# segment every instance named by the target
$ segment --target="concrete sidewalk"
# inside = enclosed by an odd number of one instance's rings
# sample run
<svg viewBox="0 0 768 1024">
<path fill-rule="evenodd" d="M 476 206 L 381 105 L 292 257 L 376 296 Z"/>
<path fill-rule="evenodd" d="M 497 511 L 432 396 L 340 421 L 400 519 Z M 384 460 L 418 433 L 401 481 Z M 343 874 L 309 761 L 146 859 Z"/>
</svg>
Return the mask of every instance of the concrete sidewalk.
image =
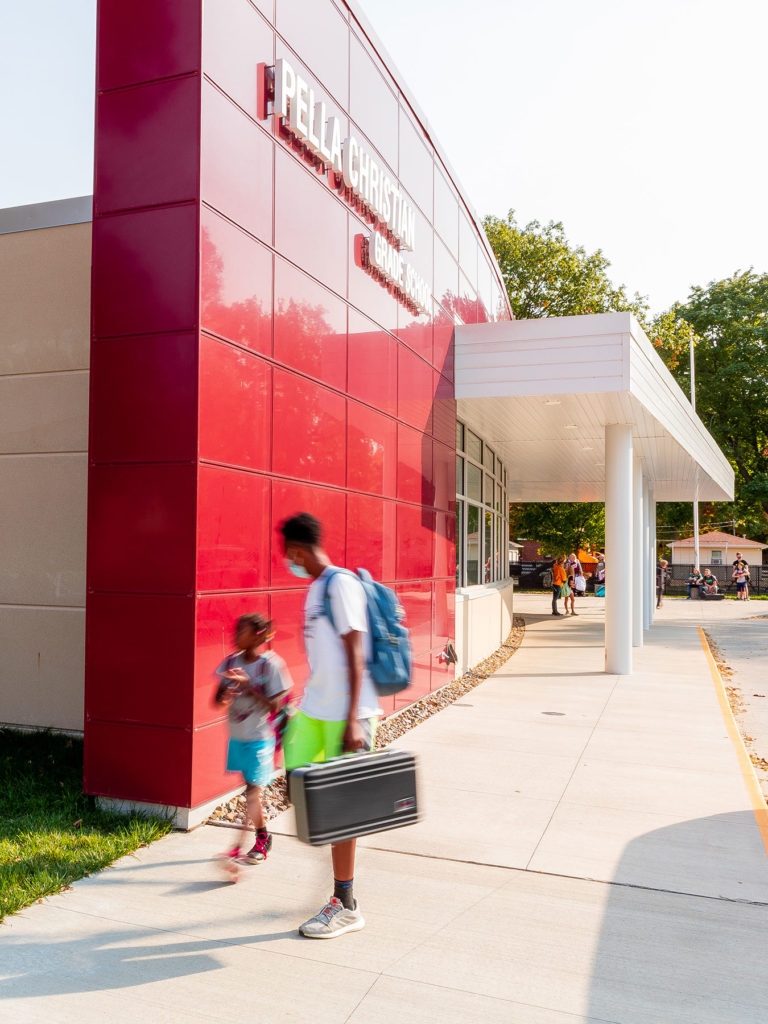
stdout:
<svg viewBox="0 0 768 1024">
<path fill-rule="evenodd" d="M 596 1021 L 630 1024 L 763 1024 L 768 990 L 763 960 L 768 934 L 768 859 L 697 632 L 697 615 L 744 615 L 734 601 L 712 606 L 668 600 L 636 658 L 635 676 L 603 675 L 602 600 L 580 600 L 578 618 L 552 619 L 546 597 L 517 597 L 516 611 L 528 621 L 523 647 L 494 677 L 402 738 L 400 745 L 420 753 L 426 818 L 419 826 L 374 837 L 360 845 L 356 886 L 368 924 L 364 931 L 328 943 L 300 939 L 295 926 L 316 910 L 329 893 L 329 856 L 295 841 L 290 813 L 276 820 L 273 856 L 240 886 L 221 885 L 210 860 L 230 839 L 226 830 L 208 827 L 166 839 L 8 921 L 0 934 L 0 1020 L 53 1022 L 224 1021 L 294 1022 L 557 1024 Z"/>
</svg>

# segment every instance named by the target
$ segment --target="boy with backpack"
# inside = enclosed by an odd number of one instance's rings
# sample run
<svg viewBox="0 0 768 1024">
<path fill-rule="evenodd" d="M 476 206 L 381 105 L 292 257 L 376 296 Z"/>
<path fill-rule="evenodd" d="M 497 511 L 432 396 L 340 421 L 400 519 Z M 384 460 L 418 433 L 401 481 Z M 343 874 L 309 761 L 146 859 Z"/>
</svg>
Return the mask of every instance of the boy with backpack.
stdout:
<svg viewBox="0 0 768 1024">
<path fill-rule="evenodd" d="M 262 802 L 262 787 L 270 782 L 273 774 L 276 742 L 275 731 L 269 716 L 277 714 L 293 684 L 283 660 L 273 652 L 261 652 L 260 648 L 270 637 L 271 623 L 258 613 L 244 614 L 237 621 L 234 640 L 237 652 L 228 656 L 217 669 L 218 683 L 214 702 L 228 709 L 230 736 L 226 768 L 242 774 L 246 787 L 246 822 L 236 844 L 218 857 L 226 874 L 236 880 L 239 864 L 253 865 L 263 862 L 271 849 L 272 837 L 267 831 Z M 241 854 L 241 844 L 246 834 L 248 818 L 252 821 L 256 832 L 255 843 L 247 853 Z"/>
<path fill-rule="evenodd" d="M 286 772 L 307 764 L 323 762 L 340 754 L 372 749 L 380 711 L 377 690 L 367 665 L 372 661 L 373 645 L 369 628 L 367 599 L 363 583 L 356 575 L 333 566 L 322 545 L 322 528 L 317 518 L 305 512 L 284 521 L 280 528 L 287 568 L 296 577 L 312 581 L 307 592 L 304 611 L 304 643 L 310 672 L 297 713 L 290 719 L 283 744 Z M 324 939 L 363 929 L 365 922 L 353 892 L 355 839 L 332 845 L 334 894 L 319 912 L 298 928 L 304 937 Z"/>
</svg>

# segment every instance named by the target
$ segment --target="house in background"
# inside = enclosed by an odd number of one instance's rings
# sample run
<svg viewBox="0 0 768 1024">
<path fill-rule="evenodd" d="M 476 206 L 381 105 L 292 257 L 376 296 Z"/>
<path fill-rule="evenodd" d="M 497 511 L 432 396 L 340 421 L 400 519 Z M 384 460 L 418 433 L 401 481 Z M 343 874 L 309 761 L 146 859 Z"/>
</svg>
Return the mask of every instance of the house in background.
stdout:
<svg viewBox="0 0 768 1024">
<path fill-rule="evenodd" d="M 735 559 L 737 551 L 751 565 L 761 565 L 763 560 L 763 551 L 767 549 L 768 545 L 743 537 L 719 531 L 713 531 L 699 535 L 700 560 L 702 565 L 727 565 Z M 692 536 L 669 543 L 672 564 L 691 564 L 694 558 L 694 540 Z"/>
</svg>

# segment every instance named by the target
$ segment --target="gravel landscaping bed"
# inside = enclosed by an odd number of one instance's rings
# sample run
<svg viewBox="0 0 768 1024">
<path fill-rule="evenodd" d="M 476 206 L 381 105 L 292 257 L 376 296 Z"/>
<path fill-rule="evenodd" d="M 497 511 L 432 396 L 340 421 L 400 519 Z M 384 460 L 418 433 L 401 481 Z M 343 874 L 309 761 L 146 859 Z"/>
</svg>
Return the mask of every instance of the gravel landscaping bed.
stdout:
<svg viewBox="0 0 768 1024">
<path fill-rule="evenodd" d="M 386 746 L 463 696 L 501 668 L 521 645 L 525 630 L 525 620 L 516 614 L 513 618 L 513 626 L 505 642 L 486 659 L 440 689 L 425 696 L 385 719 L 377 730 L 375 748 L 380 749 Z M 238 796 L 219 806 L 206 823 L 227 827 L 242 827 L 245 819 L 245 801 L 243 796 Z M 285 775 L 281 776 L 263 790 L 263 800 L 266 820 L 271 820 L 288 807 Z"/>
</svg>

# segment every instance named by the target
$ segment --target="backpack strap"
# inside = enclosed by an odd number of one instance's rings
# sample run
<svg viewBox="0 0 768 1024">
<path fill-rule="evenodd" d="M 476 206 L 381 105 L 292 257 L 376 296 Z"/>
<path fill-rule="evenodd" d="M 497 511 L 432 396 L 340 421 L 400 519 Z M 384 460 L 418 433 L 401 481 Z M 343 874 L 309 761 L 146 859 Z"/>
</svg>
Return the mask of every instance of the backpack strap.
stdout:
<svg viewBox="0 0 768 1024">
<path fill-rule="evenodd" d="M 341 573 L 356 577 L 356 574 L 349 570 L 339 567 L 331 567 L 325 578 L 322 600 L 323 615 L 328 618 L 334 630 L 338 633 L 333 616 L 329 590 L 330 582 L 336 575 Z"/>
</svg>

